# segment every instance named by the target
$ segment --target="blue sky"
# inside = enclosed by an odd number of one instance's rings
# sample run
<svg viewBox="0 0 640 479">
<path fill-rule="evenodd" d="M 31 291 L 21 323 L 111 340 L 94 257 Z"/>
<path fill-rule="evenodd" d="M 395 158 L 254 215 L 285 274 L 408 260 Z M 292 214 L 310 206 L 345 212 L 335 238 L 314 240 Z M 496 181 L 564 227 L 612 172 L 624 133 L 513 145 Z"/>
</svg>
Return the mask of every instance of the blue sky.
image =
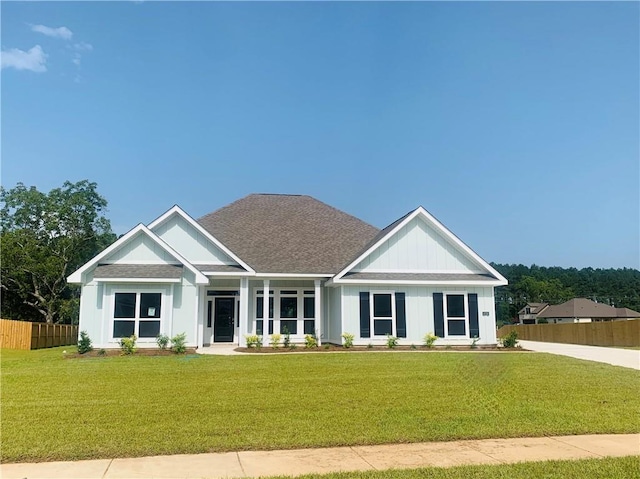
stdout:
<svg viewBox="0 0 640 479">
<path fill-rule="evenodd" d="M 10 188 L 20 181 L 46 191 L 67 181 L 94 180 L 109 203 L 108 215 L 116 232 L 123 233 L 140 222 L 148 223 L 176 203 L 196 218 L 252 192 L 308 194 L 381 228 L 421 204 L 488 261 L 570 267 L 640 267 L 639 3 L 509 2 L 463 3 L 308 3 L 2 2 L 2 16 L 2 185 Z"/>
</svg>

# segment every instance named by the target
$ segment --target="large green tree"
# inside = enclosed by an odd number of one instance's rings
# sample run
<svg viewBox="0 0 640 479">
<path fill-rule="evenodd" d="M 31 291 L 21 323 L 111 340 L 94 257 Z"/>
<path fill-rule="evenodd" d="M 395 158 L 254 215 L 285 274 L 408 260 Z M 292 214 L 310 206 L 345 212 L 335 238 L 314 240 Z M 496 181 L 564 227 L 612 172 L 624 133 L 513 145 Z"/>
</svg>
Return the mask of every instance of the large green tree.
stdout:
<svg viewBox="0 0 640 479">
<path fill-rule="evenodd" d="M 37 320 L 49 322 L 72 322 L 77 319 L 78 290 L 66 284 L 67 276 L 116 239 L 109 221 L 105 216 L 107 202 L 97 191 L 97 184 L 84 179 L 76 183 L 65 182 L 62 187 L 44 193 L 20 183 L 10 190 L 0 188 L 1 263 L 2 313 L 4 318 Z"/>
</svg>

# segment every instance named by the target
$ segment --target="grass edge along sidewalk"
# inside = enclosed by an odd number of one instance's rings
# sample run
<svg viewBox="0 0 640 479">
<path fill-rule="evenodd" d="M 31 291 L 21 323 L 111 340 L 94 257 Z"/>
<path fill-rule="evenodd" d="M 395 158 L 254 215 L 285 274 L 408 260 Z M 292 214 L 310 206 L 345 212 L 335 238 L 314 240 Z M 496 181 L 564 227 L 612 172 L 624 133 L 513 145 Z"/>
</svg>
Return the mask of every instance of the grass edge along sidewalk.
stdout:
<svg viewBox="0 0 640 479">
<path fill-rule="evenodd" d="M 402 353 L 380 354 L 369 353 L 284 356 L 115 357 L 63 360 L 62 348 L 33 351 L 5 351 L 1 353 L 3 462 L 48 461 L 272 449 L 284 449 L 406 443 L 447 440 L 578 434 L 633 433 L 640 431 L 640 399 L 637 394 L 639 371 L 545 354 Z"/>
</svg>

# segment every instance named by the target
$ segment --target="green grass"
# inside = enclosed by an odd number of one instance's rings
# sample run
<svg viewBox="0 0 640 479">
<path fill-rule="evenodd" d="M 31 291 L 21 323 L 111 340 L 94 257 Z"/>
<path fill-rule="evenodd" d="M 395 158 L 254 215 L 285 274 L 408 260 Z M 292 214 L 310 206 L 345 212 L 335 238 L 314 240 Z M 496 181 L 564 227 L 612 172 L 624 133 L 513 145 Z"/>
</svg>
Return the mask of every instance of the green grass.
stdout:
<svg viewBox="0 0 640 479">
<path fill-rule="evenodd" d="M 592 479 L 596 478 L 619 479 L 635 479 L 640 478 L 640 455 L 631 457 L 558 461 L 531 462 L 512 464 L 472 466 L 463 466 L 448 468 L 429 468 L 358 472 L 297 476 L 297 479 L 421 479 L 425 478 L 438 479 L 529 479 L 534 478 L 557 479 Z"/>
<path fill-rule="evenodd" d="M 62 460 L 222 451 L 449 440 L 468 438 L 513 437 L 595 433 L 627 433 L 640 431 L 639 371 L 552 355 L 517 353 L 377 353 L 241 356 L 62 358 L 62 348 L 33 351 L 1 351 L 1 404 L 2 462 Z"/>
</svg>

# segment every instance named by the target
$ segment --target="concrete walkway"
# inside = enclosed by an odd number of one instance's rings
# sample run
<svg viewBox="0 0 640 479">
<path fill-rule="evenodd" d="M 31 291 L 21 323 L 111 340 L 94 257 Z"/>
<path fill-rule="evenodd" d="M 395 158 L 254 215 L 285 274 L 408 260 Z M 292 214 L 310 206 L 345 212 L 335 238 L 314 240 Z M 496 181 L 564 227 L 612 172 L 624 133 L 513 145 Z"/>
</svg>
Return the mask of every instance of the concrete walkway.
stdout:
<svg viewBox="0 0 640 479">
<path fill-rule="evenodd" d="M 530 461 L 596 458 L 607 456 L 619 456 L 640 455 L 640 434 L 620 435 L 592 435 L 480 440 L 330 448 L 269 451 L 251 451 L 187 455 L 182 455 L 24 464 L 4 464 L 0 466 L 0 476 L 4 479 L 125 479 L 137 479 L 242 478 L 281 475 L 295 476 L 304 474 L 350 471 L 384 470 L 393 468 L 444 467 L 475 464 L 496 464 Z"/>
<path fill-rule="evenodd" d="M 525 349 L 538 352 L 544 352 L 554 354 L 567 356 L 580 359 L 605 363 L 618 366 L 640 370 L 640 350 L 632 350 L 619 348 L 590 346 L 572 344 L 556 343 L 538 342 L 523 340 L 517 342 Z"/>
</svg>

